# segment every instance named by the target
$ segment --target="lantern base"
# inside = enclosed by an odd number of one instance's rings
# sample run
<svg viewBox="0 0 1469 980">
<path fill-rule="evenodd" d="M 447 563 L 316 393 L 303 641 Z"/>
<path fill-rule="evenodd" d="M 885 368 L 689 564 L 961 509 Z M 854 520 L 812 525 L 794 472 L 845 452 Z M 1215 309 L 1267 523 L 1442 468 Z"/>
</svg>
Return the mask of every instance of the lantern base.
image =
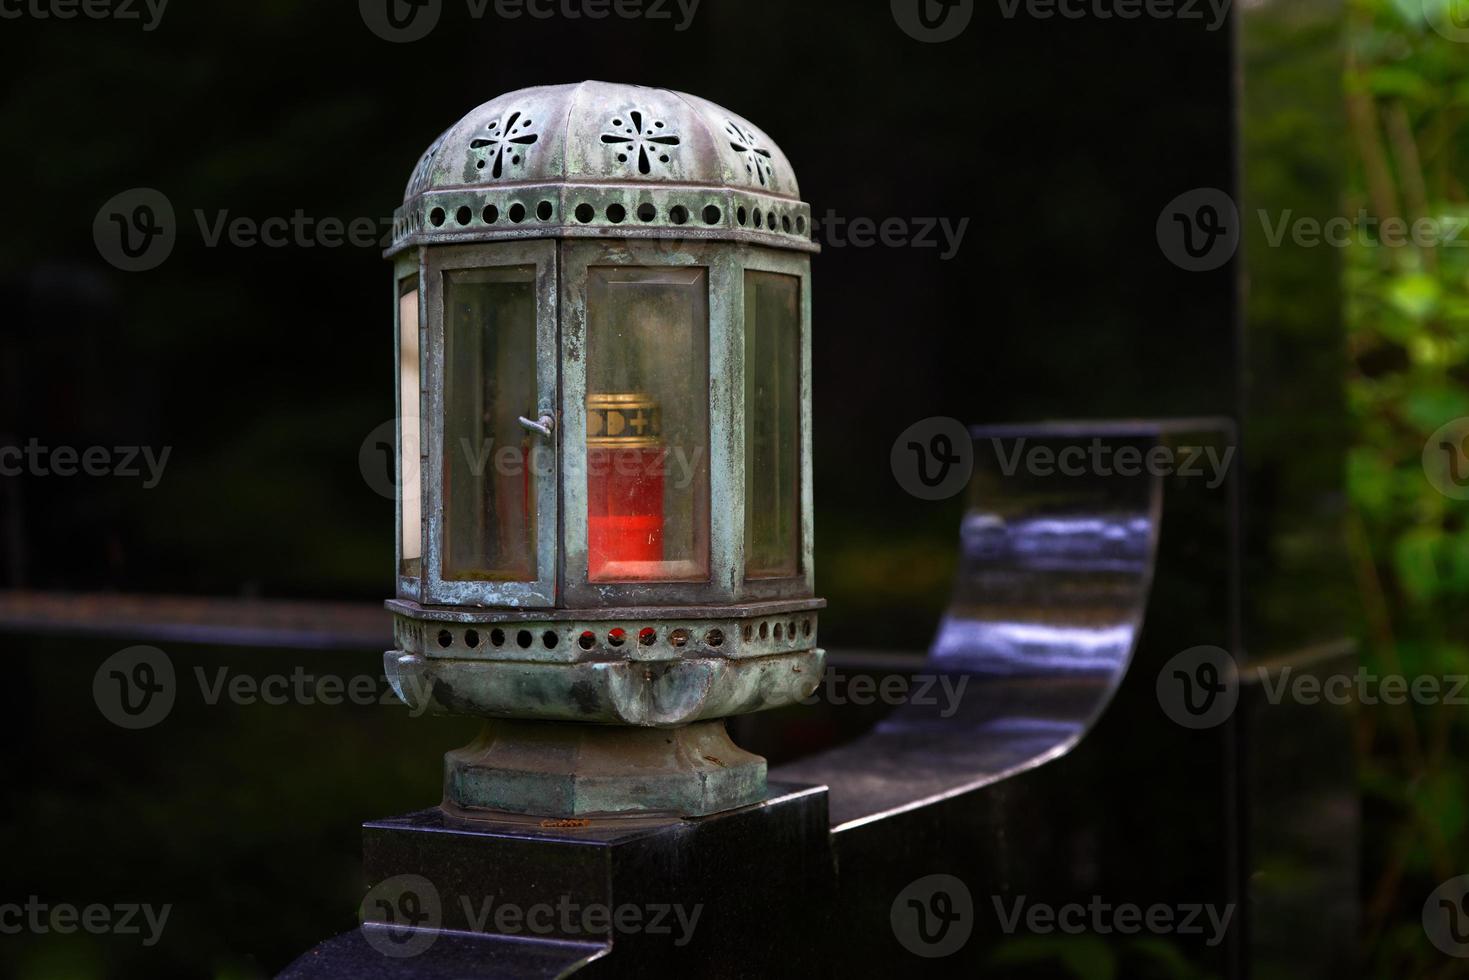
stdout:
<svg viewBox="0 0 1469 980">
<path fill-rule="evenodd" d="M 565 818 L 598 815 L 664 813 L 701 816 L 756 803 L 766 794 L 766 760 L 734 745 L 721 718 L 671 728 L 636 727 L 503 719 L 487 721 L 472 744 L 445 754 L 445 810 L 471 816 L 482 811 Z"/>
</svg>

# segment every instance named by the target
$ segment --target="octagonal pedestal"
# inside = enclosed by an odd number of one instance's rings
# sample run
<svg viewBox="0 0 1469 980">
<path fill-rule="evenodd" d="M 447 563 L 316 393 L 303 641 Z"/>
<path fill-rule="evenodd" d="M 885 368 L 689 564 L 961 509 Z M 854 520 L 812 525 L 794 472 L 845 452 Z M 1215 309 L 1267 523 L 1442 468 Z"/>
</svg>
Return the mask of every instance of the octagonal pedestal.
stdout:
<svg viewBox="0 0 1469 980">
<path fill-rule="evenodd" d="M 479 736 L 469 745 L 445 754 L 445 810 L 473 816 L 475 811 L 496 811 L 547 817 L 576 817 L 602 814 L 663 812 L 696 817 L 755 803 L 766 793 L 766 760 L 741 749 L 728 736 L 723 718 L 701 721 L 674 728 L 637 727 L 502 719 L 487 721 Z"/>
</svg>

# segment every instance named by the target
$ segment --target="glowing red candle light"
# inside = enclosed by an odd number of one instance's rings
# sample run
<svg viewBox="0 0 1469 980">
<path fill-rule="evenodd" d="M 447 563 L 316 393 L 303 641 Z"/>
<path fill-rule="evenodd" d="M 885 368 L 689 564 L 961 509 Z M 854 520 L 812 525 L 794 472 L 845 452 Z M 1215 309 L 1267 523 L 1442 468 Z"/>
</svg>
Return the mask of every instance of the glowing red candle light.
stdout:
<svg viewBox="0 0 1469 980">
<path fill-rule="evenodd" d="M 648 396 L 635 393 L 589 394 L 587 404 L 588 526 L 588 577 L 592 580 L 634 580 L 650 577 L 654 564 L 663 561 L 663 538 L 664 456 L 667 451 L 661 440 L 661 421 L 657 404 Z"/>
</svg>

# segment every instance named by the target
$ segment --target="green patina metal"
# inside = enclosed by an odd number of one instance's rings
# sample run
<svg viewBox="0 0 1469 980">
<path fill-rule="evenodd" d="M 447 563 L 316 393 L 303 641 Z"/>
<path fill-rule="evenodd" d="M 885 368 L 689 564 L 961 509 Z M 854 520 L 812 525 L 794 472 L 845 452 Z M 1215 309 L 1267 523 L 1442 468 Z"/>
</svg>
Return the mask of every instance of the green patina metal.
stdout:
<svg viewBox="0 0 1469 980">
<path fill-rule="evenodd" d="M 421 561 L 403 562 L 403 500 L 399 499 L 399 570 L 394 612 L 396 645 L 384 661 L 398 696 L 417 709 L 494 718 L 479 741 L 446 757 L 445 806 L 466 811 L 495 810 L 550 816 L 662 811 L 699 815 L 750 803 L 764 795 L 765 761 L 733 747 L 719 718 L 794 703 L 814 691 L 824 669 L 816 628 L 810 455 L 811 219 L 785 154 L 751 122 L 703 99 L 660 89 L 588 82 L 511 92 L 474 109 L 442 134 L 419 160 L 393 224 L 394 300 L 417 285 L 421 390 L 399 393 L 399 417 L 421 417 Z M 702 581 L 637 582 L 589 580 L 586 371 L 589 267 L 704 269 L 708 277 L 708 577 Z M 450 271 L 505 267 L 534 268 L 536 404 L 524 407 L 550 463 L 526 476 L 535 517 L 537 568 L 521 581 L 466 580 L 445 575 L 445 279 Z M 746 569 L 745 272 L 783 273 L 799 282 L 799 551 L 794 575 L 751 578 Z"/>
<path fill-rule="evenodd" d="M 766 765 L 764 758 L 741 750 L 730 740 L 722 720 L 697 722 L 672 730 L 491 720 L 472 744 L 446 755 L 445 808 L 472 817 L 477 810 L 574 817 L 637 813 L 669 813 L 698 817 L 757 800 L 765 795 Z"/>
</svg>

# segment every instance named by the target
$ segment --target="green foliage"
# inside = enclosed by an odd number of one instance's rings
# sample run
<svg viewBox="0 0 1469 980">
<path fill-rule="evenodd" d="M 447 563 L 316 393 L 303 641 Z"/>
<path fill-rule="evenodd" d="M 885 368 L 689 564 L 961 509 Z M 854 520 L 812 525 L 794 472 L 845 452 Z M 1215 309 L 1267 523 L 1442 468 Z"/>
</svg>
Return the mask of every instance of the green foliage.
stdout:
<svg viewBox="0 0 1469 980">
<path fill-rule="evenodd" d="M 1453 42 L 1433 29 L 1427 18 L 1443 16 L 1452 0 L 1350 0 L 1351 27 L 1345 90 L 1351 109 L 1353 157 L 1347 215 L 1366 213 L 1380 230 L 1388 218 L 1424 222 L 1447 240 L 1390 246 L 1378 234 L 1357 235 L 1345 258 L 1346 313 L 1351 366 L 1347 392 L 1354 433 L 1346 476 L 1353 509 L 1353 557 L 1362 597 L 1365 666 L 1375 674 L 1442 675 L 1469 673 L 1469 622 L 1463 612 L 1469 588 L 1469 503 L 1448 498 L 1426 480 L 1421 459 L 1426 441 L 1440 426 L 1469 414 L 1469 232 L 1469 197 L 1461 180 L 1469 149 L 1469 45 Z M 1364 958 L 1373 976 L 1449 976 L 1455 966 L 1427 942 L 1419 920 L 1424 899 L 1441 881 L 1469 870 L 1465 774 L 1455 761 L 1469 740 L 1469 712 L 1452 704 L 1362 708 L 1364 826 Z"/>
</svg>

